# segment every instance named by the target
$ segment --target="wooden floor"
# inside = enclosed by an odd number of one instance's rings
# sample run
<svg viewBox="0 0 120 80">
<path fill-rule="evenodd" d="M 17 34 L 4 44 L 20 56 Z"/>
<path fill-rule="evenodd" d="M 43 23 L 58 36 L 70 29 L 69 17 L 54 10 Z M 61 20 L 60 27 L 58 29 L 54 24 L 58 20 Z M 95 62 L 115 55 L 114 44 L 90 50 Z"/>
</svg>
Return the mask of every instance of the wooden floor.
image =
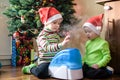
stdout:
<svg viewBox="0 0 120 80">
<path fill-rule="evenodd" d="M 39 79 L 37 78 L 32 75 L 26 75 L 22 74 L 21 69 L 21 67 L 15 67 L 7 66 L 3 66 L 0 70 L 0 80 L 45 80 L 43 79 Z M 120 76 L 118 75 L 114 75 L 114 76 L 108 79 L 101 79 L 104 80 L 120 80 Z M 45 79 L 48 80 L 58 80 L 56 79 Z M 85 80 L 91 80 L 89 79 L 82 79 Z M 100 80 L 100 79 L 99 78 L 99 80 Z"/>
</svg>

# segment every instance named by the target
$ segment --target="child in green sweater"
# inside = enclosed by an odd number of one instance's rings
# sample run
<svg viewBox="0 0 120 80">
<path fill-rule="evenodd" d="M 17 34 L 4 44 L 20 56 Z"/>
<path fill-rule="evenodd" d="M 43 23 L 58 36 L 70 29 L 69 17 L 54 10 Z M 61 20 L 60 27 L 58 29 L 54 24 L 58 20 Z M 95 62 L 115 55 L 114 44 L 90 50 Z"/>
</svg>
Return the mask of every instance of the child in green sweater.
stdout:
<svg viewBox="0 0 120 80">
<path fill-rule="evenodd" d="M 111 58 L 109 47 L 109 45 L 107 41 L 101 38 L 100 37 L 100 33 L 102 29 L 102 22 L 103 14 L 99 14 L 101 15 L 95 16 L 87 20 L 83 26 L 83 28 L 89 40 L 86 43 L 86 51 L 84 56 L 83 57 L 83 69 L 84 77 L 95 79 L 104 78 L 110 77 L 113 73 L 113 69 L 112 68 L 107 66 L 108 63 L 110 62 Z"/>
<path fill-rule="evenodd" d="M 60 26 L 61 23 L 63 19 L 62 16 L 58 10 L 57 10 L 53 7 L 44 7 L 39 9 L 40 19 L 43 24 L 44 24 L 44 28 L 43 29 L 38 36 L 36 41 L 37 41 L 39 55 L 38 62 L 38 67 L 36 64 L 32 64 L 28 66 L 23 67 L 22 71 L 24 72 L 22 73 L 31 73 L 37 77 L 40 78 L 46 78 L 50 77 L 48 69 L 49 65 L 50 62 L 57 52 L 59 52 L 68 42 L 69 44 L 70 36 L 68 35 L 64 38 L 63 42 L 60 42 L 60 38 L 58 34 L 58 33 Z"/>
</svg>

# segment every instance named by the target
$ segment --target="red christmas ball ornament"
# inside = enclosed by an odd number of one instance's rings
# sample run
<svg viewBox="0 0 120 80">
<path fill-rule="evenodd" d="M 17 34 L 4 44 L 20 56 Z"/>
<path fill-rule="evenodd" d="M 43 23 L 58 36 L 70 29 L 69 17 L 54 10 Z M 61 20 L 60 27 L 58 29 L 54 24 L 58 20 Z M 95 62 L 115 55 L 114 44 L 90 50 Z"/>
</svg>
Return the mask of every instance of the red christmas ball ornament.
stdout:
<svg viewBox="0 0 120 80">
<path fill-rule="evenodd" d="M 53 2 L 53 0 L 50 0 L 50 2 Z"/>
<path fill-rule="evenodd" d="M 17 39 L 21 36 L 20 35 L 19 32 L 16 31 L 13 35 L 14 38 Z"/>
</svg>

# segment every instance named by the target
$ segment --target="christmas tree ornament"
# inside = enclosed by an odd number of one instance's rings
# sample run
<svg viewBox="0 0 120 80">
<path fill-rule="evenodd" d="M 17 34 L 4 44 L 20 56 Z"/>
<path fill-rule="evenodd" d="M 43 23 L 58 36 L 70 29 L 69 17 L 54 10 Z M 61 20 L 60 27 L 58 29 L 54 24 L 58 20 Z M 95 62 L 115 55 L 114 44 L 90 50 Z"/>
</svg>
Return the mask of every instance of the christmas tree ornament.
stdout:
<svg viewBox="0 0 120 80">
<path fill-rule="evenodd" d="M 21 22 L 24 23 L 25 23 L 25 19 L 24 16 L 21 16 Z"/>
<path fill-rule="evenodd" d="M 13 38 L 16 39 L 17 37 L 17 40 L 20 36 L 19 32 L 17 31 L 15 31 L 14 35 L 13 33 Z"/>
<path fill-rule="evenodd" d="M 43 7 L 45 5 L 47 1 L 45 0 L 43 0 L 43 5 L 42 3 Z"/>
<path fill-rule="evenodd" d="M 27 56 L 25 56 L 22 62 L 23 65 L 28 65 L 30 62 L 30 58 Z"/>
<path fill-rule="evenodd" d="M 53 2 L 55 0 L 50 0 L 48 1 Z"/>
<path fill-rule="evenodd" d="M 16 40 L 16 48 L 18 48 L 19 47 L 21 42 L 19 41 L 21 40 Z"/>
<path fill-rule="evenodd" d="M 16 44 L 16 48 L 18 48 L 21 42 L 20 41 L 20 34 L 17 30 L 13 35 L 13 37 L 15 40 Z"/>
<path fill-rule="evenodd" d="M 17 65 L 21 65 L 22 61 L 22 55 L 21 57 L 20 55 L 16 57 L 17 63 Z"/>
</svg>

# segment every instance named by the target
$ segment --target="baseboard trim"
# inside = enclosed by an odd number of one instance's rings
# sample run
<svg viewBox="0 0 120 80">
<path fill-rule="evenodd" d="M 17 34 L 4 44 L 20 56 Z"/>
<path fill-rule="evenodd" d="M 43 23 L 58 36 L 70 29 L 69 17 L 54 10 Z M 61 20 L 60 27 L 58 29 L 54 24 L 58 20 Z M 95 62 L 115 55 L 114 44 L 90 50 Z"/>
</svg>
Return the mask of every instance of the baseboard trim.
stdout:
<svg viewBox="0 0 120 80">
<path fill-rule="evenodd" d="M 0 61 L 2 65 L 11 65 L 11 55 L 0 55 Z"/>
<path fill-rule="evenodd" d="M 4 65 L 11 65 L 11 59 L 3 59 L 1 60 L 0 61 L 3 66 Z"/>
<path fill-rule="evenodd" d="M 0 55 L 0 60 L 3 59 L 11 59 L 11 55 Z"/>
</svg>

